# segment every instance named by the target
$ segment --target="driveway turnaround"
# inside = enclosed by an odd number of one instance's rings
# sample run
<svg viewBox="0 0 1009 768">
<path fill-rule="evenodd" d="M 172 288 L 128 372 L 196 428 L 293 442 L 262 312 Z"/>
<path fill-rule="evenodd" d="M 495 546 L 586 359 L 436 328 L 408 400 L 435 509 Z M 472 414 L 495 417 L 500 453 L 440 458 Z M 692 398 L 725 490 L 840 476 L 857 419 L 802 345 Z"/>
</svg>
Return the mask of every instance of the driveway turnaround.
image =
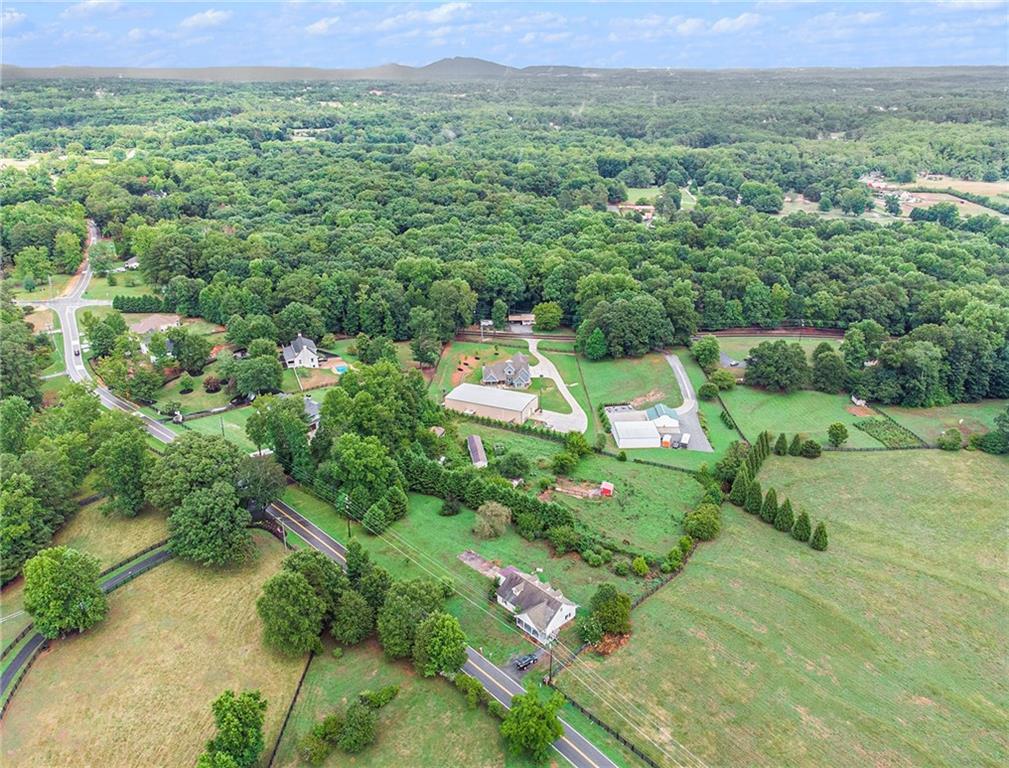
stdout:
<svg viewBox="0 0 1009 768">
<path fill-rule="evenodd" d="M 689 450 L 693 450 L 705 452 L 713 452 L 713 449 L 701 426 L 698 414 L 698 404 L 695 392 L 681 361 L 675 354 L 666 354 L 665 359 L 673 370 L 678 382 L 683 400 L 683 404 L 675 409 L 682 433 L 687 433 L 691 435 Z"/>
<path fill-rule="evenodd" d="M 583 433 L 587 430 L 588 422 L 587 415 L 571 393 L 555 365 L 538 350 L 539 339 L 529 338 L 527 342 L 531 354 L 538 358 L 538 364 L 530 367 L 530 375 L 535 378 L 542 377 L 552 379 L 556 384 L 560 393 L 571 409 L 573 413 L 566 414 L 545 410 L 541 411 L 540 415 L 544 422 L 552 429 L 558 432 L 578 432 Z"/>
</svg>

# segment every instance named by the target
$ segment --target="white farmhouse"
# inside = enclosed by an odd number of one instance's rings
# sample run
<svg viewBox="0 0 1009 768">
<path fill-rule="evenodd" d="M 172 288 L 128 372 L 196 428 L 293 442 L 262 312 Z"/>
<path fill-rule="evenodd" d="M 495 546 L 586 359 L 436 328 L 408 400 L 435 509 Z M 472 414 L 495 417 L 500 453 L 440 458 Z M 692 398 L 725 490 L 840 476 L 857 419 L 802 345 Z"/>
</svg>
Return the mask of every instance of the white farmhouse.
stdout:
<svg viewBox="0 0 1009 768">
<path fill-rule="evenodd" d="M 283 346 L 283 354 L 285 365 L 289 368 L 319 368 L 319 360 L 315 342 L 305 337 L 299 332 L 289 345 Z"/>
<path fill-rule="evenodd" d="M 520 571 L 511 566 L 499 572 L 498 576 L 499 584 L 496 594 L 497 602 L 515 615 L 516 626 L 539 642 L 548 642 L 554 640 L 563 626 L 575 618 L 577 605 L 565 598 L 560 591 L 554 589 L 547 583 L 541 582 L 534 576 Z"/>
</svg>

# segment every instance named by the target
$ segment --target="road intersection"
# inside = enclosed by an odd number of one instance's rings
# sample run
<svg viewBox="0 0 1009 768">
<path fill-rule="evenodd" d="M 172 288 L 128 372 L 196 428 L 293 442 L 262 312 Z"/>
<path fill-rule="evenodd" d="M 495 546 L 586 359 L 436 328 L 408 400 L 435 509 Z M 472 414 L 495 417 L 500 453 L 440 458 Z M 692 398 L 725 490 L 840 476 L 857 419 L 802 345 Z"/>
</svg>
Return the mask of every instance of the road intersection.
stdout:
<svg viewBox="0 0 1009 768">
<path fill-rule="evenodd" d="M 50 308 L 58 314 L 63 331 L 64 353 L 68 375 L 75 381 L 94 381 L 84 363 L 76 312 L 81 307 L 107 305 L 111 302 L 83 299 L 92 275 L 90 262 L 86 254 L 82 268 L 60 297 L 46 301 L 20 302 Z M 309 545 L 344 566 L 347 547 L 285 503 L 278 501 L 268 507 L 267 514 L 286 530 L 293 531 Z M 524 692 L 520 684 L 472 647 L 467 647 L 467 660 L 462 671 L 477 678 L 493 697 L 507 708 L 513 696 Z M 615 763 L 578 732 L 562 720 L 564 734 L 552 747 L 576 768 L 618 768 Z M 132 413 L 141 419 L 147 432 L 158 441 L 169 444 L 177 435 L 153 418 L 142 413 L 136 405 L 116 396 L 105 387 L 94 383 L 94 390 L 105 408 Z M 88 220 L 88 248 L 99 239 L 98 230 L 93 221 Z"/>
</svg>

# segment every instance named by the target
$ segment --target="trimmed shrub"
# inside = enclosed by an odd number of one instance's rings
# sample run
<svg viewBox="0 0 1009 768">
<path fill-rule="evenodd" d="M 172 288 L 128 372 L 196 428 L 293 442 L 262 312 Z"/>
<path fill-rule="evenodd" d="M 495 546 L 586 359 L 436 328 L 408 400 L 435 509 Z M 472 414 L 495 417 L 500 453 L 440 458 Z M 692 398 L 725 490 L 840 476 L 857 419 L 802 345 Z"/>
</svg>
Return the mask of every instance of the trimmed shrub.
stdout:
<svg viewBox="0 0 1009 768">
<path fill-rule="evenodd" d="M 822 450 L 820 444 L 814 440 L 809 439 L 802 443 L 801 451 L 801 455 L 806 458 L 812 459 L 819 458 Z"/>
<path fill-rule="evenodd" d="M 848 439 L 849 435 L 848 431 L 844 424 L 839 422 L 835 422 L 828 427 L 828 440 L 833 447 L 840 447 Z"/>
<path fill-rule="evenodd" d="M 942 433 L 937 440 L 937 444 L 940 449 L 948 451 L 958 451 L 962 446 L 962 436 L 958 429 L 952 428 Z"/>
<path fill-rule="evenodd" d="M 791 456 L 800 456 L 803 443 L 800 435 L 796 434 L 793 438 L 788 449 L 788 454 Z"/>
<path fill-rule="evenodd" d="M 391 684 L 383 687 L 376 692 L 366 690 L 361 692 L 358 697 L 361 702 L 372 709 L 376 710 L 380 709 L 389 703 L 398 695 L 399 689 L 399 685 Z"/>
<path fill-rule="evenodd" d="M 556 555 L 563 555 L 572 551 L 576 551 L 580 549 L 581 537 L 572 526 L 565 525 L 552 528 L 547 532 L 547 537 Z"/>
<path fill-rule="evenodd" d="M 735 429 L 736 425 L 730 414 L 727 411 L 723 410 L 720 413 L 720 418 L 724 425 L 730 429 Z"/>
<path fill-rule="evenodd" d="M 698 388 L 697 393 L 699 398 L 703 400 L 714 400 L 718 395 L 719 390 L 717 386 L 710 382 L 706 382 Z"/>
<path fill-rule="evenodd" d="M 643 577 L 647 575 L 650 569 L 646 559 L 642 556 L 636 556 L 631 563 L 631 570 L 636 576 Z"/>
<path fill-rule="evenodd" d="M 775 488 L 770 488 L 766 495 L 760 511 L 760 516 L 763 521 L 773 524 L 778 514 L 778 508 Z"/>
<path fill-rule="evenodd" d="M 630 572 L 630 562 L 628 561 L 622 560 L 614 564 L 613 570 L 616 575 L 623 577 L 629 576 Z"/>
<path fill-rule="evenodd" d="M 763 505 L 763 498 L 762 489 L 759 481 L 755 480 L 750 483 L 748 490 L 744 506 L 745 511 L 755 515 L 759 514 Z"/>
<path fill-rule="evenodd" d="M 825 551 L 828 546 L 828 538 L 825 525 L 821 520 L 817 525 L 810 540 L 810 545 L 814 550 L 821 551 Z"/>
<path fill-rule="evenodd" d="M 747 469 L 744 464 L 738 470 L 729 495 L 729 500 L 734 504 L 741 507 L 745 505 L 747 495 L 751 481 L 751 477 Z"/>
<path fill-rule="evenodd" d="M 444 516 L 456 516 L 461 510 L 461 503 L 457 497 L 451 495 L 445 498 L 439 510 L 439 515 Z"/>
<path fill-rule="evenodd" d="M 774 527 L 778 530 L 784 532 L 790 532 L 794 523 L 794 514 L 791 505 L 790 500 L 786 499 L 781 505 L 774 520 Z"/>
<path fill-rule="evenodd" d="M 788 443 L 786 435 L 784 433 L 780 433 L 774 447 L 774 454 L 780 456 L 785 456 L 788 452 Z"/>
<path fill-rule="evenodd" d="M 725 391 L 734 389 L 737 381 L 731 372 L 723 370 L 717 370 L 709 376 L 708 381 L 716 386 L 719 391 Z"/>
<path fill-rule="evenodd" d="M 714 539 L 720 533 L 721 522 L 718 507 L 710 504 L 702 504 L 686 515 L 683 524 L 686 531 L 693 539 L 708 541 Z"/>
<path fill-rule="evenodd" d="M 626 451 L 622 450 L 618 453 L 617 458 L 617 460 L 622 462 L 626 462 L 628 459 Z"/>
<path fill-rule="evenodd" d="M 801 511 L 797 517 L 791 530 L 792 537 L 798 541 L 808 542 L 811 535 L 811 526 L 809 517 L 805 511 Z"/>
</svg>

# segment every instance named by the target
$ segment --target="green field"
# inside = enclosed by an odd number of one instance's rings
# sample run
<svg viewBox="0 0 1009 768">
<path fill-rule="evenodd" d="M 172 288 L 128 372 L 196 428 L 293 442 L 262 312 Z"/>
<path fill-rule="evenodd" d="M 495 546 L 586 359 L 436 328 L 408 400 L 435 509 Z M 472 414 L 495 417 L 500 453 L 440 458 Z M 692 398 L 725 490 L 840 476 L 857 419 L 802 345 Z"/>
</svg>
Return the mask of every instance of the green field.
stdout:
<svg viewBox="0 0 1009 768">
<path fill-rule="evenodd" d="M 157 567 L 112 593 L 108 618 L 84 634 L 58 640 L 34 664 L 3 721 L 4 766 L 125 765 L 193 765 L 214 730 L 210 703 L 225 690 L 259 689 L 268 702 L 265 720 L 265 742 L 273 744 L 305 663 L 305 657 L 284 658 L 264 649 L 255 603 L 264 581 L 277 571 L 285 550 L 268 533 L 256 532 L 257 556 L 244 566 L 212 570 L 175 559 Z"/>
<path fill-rule="evenodd" d="M 246 452 L 252 452 L 257 450 L 257 446 L 246 436 L 245 425 L 253 410 L 250 406 L 230 410 L 222 413 L 209 415 L 184 422 L 183 429 L 188 429 L 208 435 L 222 436 Z"/>
<path fill-rule="evenodd" d="M 93 555 L 100 559 L 102 570 L 155 543 L 167 538 L 166 518 L 161 514 L 148 510 L 133 518 L 104 514 L 104 501 L 97 501 L 80 509 L 58 530 L 53 538 L 52 546 L 68 546 Z M 30 622 L 31 617 L 21 612 L 23 580 L 19 577 L 4 587 L 0 601 L 0 642 L 4 643 Z"/>
<path fill-rule="evenodd" d="M 49 336 L 53 346 L 52 350 L 50 354 L 49 363 L 43 370 L 39 371 L 39 376 L 49 375 L 62 372 L 66 369 L 63 344 L 63 335 L 60 331 Z"/>
<path fill-rule="evenodd" d="M 994 428 L 994 419 L 1000 413 L 1004 413 L 1009 404 L 1009 400 L 988 400 L 977 403 L 961 403 L 945 407 L 927 408 L 905 408 L 894 406 L 885 406 L 885 412 L 901 425 L 908 429 L 929 444 L 935 445 L 940 435 L 948 429 L 958 428 L 966 439 L 972 434 L 983 434 Z"/>
<path fill-rule="evenodd" d="M 648 203 L 652 203 L 658 197 L 661 192 L 661 187 L 653 186 L 655 187 L 646 187 L 642 188 L 628 187 L 627 192 L 626 201 L 633 204 L 637 204 L 640 199 L 645 199 Z"/>
<path fill-rule="evenodd" d="M 760 480 L 830 527 L 830 549 L 820 554 L 727 505 L 721 538 L 700 548 L 681 575 L 634 611 L 631 643 L 607 659 L 589 659 L 590 666 L 649 719 L 648 736 L 669 748 L 675 738 L 710 766 L 758 765 L 819 767 L 1004 765 L 1009 759 L 1009 692 L 1006 657 L 1009 586 L 1005 561 L 1009 460 L 984 454 L 908 451 L 865 454 L 828 454 L 814 462 L 770 458 Z M 561 675 L 560 686 L 608 720 L 620 719 L 571 675 Z M 951 510 L 969 510 L 969 524 Z"/>
<path fill-rule="evenodd" d="M 185 415 L 199 411 L 212 409 L 228 404 L 233 396 L 223 388 L 215 393 L 207 393 L 202 385 L 206 377 L 212 375 L 220 376 L 220 363 L 214 362 L 206 366 L 201 374 L 192 377 L 194 384 L 192 392 L 185 394 L 180 393 L 180 378 L 176 378 L 168 382 L 159 390 L 156 405 L 162 405 L 173 401 L 182 404 L 181 412 Z"/>
<path fill-rule="evenodd" d="M 51 278 L 51 286 L 49 279 L 37 283 L 35 289 L 29 291 L 25 289 L 22 282 L 11 279 L 5 281 L 13 298 L 20 300 L 46 300 L 58 297 L 66 287 L 73 275 L 53 274 Z"/>
<path fill-rule="evenodd" d="M 155 293 L 154 289 L 146 283 L 142 275 L 138 270 L 119 273 L 114 273 L 116 285 L 110 286 L 107 278 L 94 276 L 89 283 L 88 287 L 84 293 L 84 299 L 111 300 L 120 295 L 125 296 L 133 296 L 150 295 Z"/>
<path fill-rule="evenodd" d="M 629 462 L 621 462 L 610 456 L 594 454 L 580 460 L 571 480 L 594 486 L 605 480 L 615 483 L 615 496 L 607 499 L 586 499 L 560 492 L 553 493 L 553 500 L 572 509 L 586 526 L 611 538 L 617 543 L 656 555 L 664 555 L 682 534 L 680 524 L 683 514 L 699 502 L 701 487 L 689 474 Z M 549 469 L 549 459 L 563 448 L 560 444 L 545 439 L 460 420 L 458 426 L 460 436 L 479 433 L 490 458 L 498 454 L 499 447 L 505 452 L 517 451 L 530 459 L 534 468 L 524 480 L 533 487 L 540 477 L 553 477 Z M 665 453 L 688 453 L 666 450 Z"/>
<path fill-rule="evenodd" d="M 774 335 L 772 336 L 747 336 L 743 337 L 721 336 L 716 337 L 721 351 L 738 361 L 743 361 L 748 356 L 751 349 L 766 341 L 772 341 L 783 340 L 790 344 L 796 343 L 803 348 L 810 360 L 813 352 L 820 344 L 825 342 L 838 350 L 840 343 L 840 339 L 812 338 L 801 336 L 790 336 Z M 742 375 L 743 369 L 731 369 Z"/>
<path fill-rule="evenodd" d="M 541 344 L 541 351 L 548 355 L 551 362 L 553 362 L 572 395 L 585 412 L 588 418 L 588 427 L 585 434 L 588 441 L 592 444 L 600 428 L 597 415 L 593 407 L 595 403 L 591 401 L 590 393 L 586 387 L 582 377 L 579 358 L 574 354 L 567 354 L 559 352 L 552 352 Z"/>
<path fill-rule="evenodd" d="M 526 391 L 539 397 L 539 405 L 541 409 L 553 411 L 567 415 L 573 411 L 560 393 L 553 379 L 545 378 L 534 378 Z"/>
<path fill-rule="evenodd" d="M 410 511 L 406 518 L 395 523 L 383 537 L 369 536 L 356 524 L 352 525 L 353 535 L 360 538 L 375 560 L 397 577 L 449 578 L 466 597 L 456 596 L 448 600 L 447 609 L 459 618 L 473 645 L 482 647 L 487 657 L 500 663 L 529 645 L 503 610 L 487 602 L 488 579 L 459 560 L 458 554 L 471 550 L 502 566 L 512 565 L 531 574 L 542 567 L 541 576 L 579 605 L 587 605 L 598 584 L 609 580 L 632 594 L 644 588 L 644 581 L 619 578 L 604 567 L 592 568 L 575 556 L 553 557 L 545 543 L 526 541 L 511 529 L 497 539 L 480 540 L 472 532 L 475 514 L 467 508 L 453 518 L 437 515 L 442 500 L 410 493 Z M 310 496 L 296 487 L 289 487 L 282 498 L 340 541 L 347 541 L 347 522 L 329 505 Z"/>
<path fill-rule="evenodd" d="M 332 645 L 327 642 L 325 651 L 313 659 L 277 753 L 274 765 L 295 768 L 303 765 L 296 753 L 297 740 L 326 715 L 343 710 L 365 689 L 374 690 L 394 684 L 400 687 L 398 696 L 380 712 L 377 742 L 352 758 L 336 749 L 323 765 L 334 766 L 350 764 L 364 768 L 394 766 L 429 766 L 442 765 L 484 767 L 507 765 L 517 768 L 534 765 L 526 760 L 507 757 L 505 747 L 498 733 L 498 722 L 484 707 L 468 708 L 464 698 L 446 678 L 427 679 L 417 675 L 409 661 L 391 662 L 384 657 L 377 641 L 372 640 L 345 650 L 343 658 L 335 659 L 330 652 Z"/>
<path fill-rule="evenodd" d="M 674 408 L 684 403 L 674 372 L 662 354 L 652 353 L 640 358 L 607 359 L 599 361 L 579 360 L 583 379 L 594 407 L 606 404 L 629 403 L 642 409 L 660 402 Z"/>
<path fill-rule="evenodd" d="M 739 427 L 751 442 L 763 431 L 770 431 L 774 436 L 783 431 L 790 437 L 796 432 L 827 446 L 827 430 L 832 423 L 841 422 L 848 428 L 849 438 L 845 445 L 849 447 L 881 447 L 880 443 L 869 435 L 853 426 L 854 422 L 862 418 L 849 412 L 850 400 L 846 395 L 824 393 L 811 390 L 803 390 L 787 394 L 774 392 L 747 386 L 737 386 L 734 390 L 722 392 L 722 400 Z"/>
</svg>

